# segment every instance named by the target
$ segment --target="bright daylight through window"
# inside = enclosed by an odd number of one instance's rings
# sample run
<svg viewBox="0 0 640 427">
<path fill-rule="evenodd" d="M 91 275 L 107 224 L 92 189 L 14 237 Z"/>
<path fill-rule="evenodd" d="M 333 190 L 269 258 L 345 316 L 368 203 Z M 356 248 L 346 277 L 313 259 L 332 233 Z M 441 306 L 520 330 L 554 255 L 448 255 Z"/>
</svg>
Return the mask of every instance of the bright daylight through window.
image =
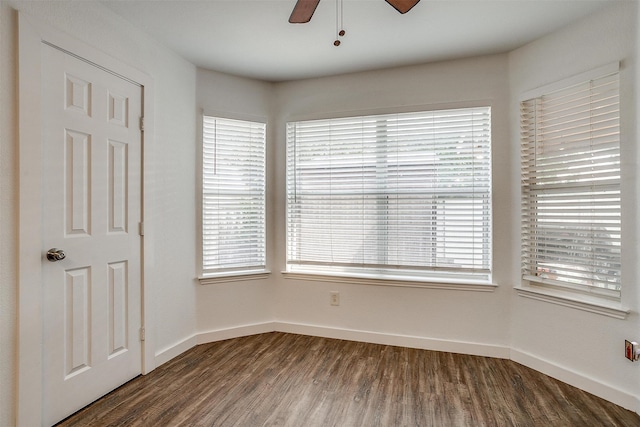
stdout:
<svg viewBox="0 0 640 427">
<path fill-rule="evenodd" d="M 621 238 L 619 92 L 618 73 L 611 74 L 590 79 L 525 100 L 521 104 L 522 160 L 522 223 L 523 245 L 522 272 L 525 280 L 619 298 L 621 286 Z"/>
<path fill-rule="evenodd" d="M 219 273 L 265 269 L 265 123 L 235 120 L 203 116 L 202 200 L 202 269 L 203 275 Z"/>
<path fill-rule="evenodd" d="M 492 227 L 491 196 L 491 107 L 457 109 L 292 122 L 287 125 L 287 255 L 288 271 L 383 278 L 405 278 L 409 280 L 489 283 L 491 279 Z"/>
</svg>

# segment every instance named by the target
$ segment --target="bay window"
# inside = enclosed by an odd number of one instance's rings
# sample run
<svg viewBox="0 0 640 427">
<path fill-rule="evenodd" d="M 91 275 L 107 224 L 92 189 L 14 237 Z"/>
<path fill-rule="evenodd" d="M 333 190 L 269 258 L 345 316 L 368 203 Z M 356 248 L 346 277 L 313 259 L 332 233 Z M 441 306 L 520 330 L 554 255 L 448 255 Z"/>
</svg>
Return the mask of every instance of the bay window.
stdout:
<svg viewBox="0 0 640 427">
<path fill-rule="evenodd" d="M 491 279 L 492 234 L 491 189 L 491 107 L 456 109 L 290 122 L 287 126 L 287 271 L 431 281 L 477 281 L 489 283 Z"/>
</svg>

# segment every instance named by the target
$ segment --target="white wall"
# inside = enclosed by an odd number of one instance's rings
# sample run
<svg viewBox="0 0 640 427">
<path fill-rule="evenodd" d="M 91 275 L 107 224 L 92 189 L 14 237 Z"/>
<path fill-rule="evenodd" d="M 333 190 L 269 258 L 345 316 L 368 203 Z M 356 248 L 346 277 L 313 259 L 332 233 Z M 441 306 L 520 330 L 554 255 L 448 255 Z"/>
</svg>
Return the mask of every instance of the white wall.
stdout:
<svg viewBox="0 0 640 427">
<path fill-rule="evenodd" d="M 236 328 L 254 325 L 265 325 L 268 330 L 273 319 L 273 293 L 272 277 L 264 279 L 228 282 L 200 286 L 197 293 L 198 333 L 204 336 L 204 340 L 216 339 L 218 331 L 236 330 L 236 334 L 244 334 Z M 270 149 L 272 142 L 271 103 L 273 91 L 273 84 L 234 76 L 217 72 L 198 69 L 197 76 L 197 101 L 198 111 L 210 115 L 244 120 L 267 121 L 267 175 L 272 173 L 272 153 Z M 274 189 L 270 184 L 267 188 L 267 222 L 272 220 L 272 198 Z M 278 267 L 273 265 L 272 251 L 267 249 L 267 266 L 277 271 Z M 267 232 L 268 245 L 279 238 L 268 227 Z M 249 328 L 249 333 L 256 330 Z"/>
<path fill-rule="evenodd" d="M 501 355 L 508 357 L 511 281 L 518 266 L 501 261 L 510 257 L 511 246 L 509 235 L 514 218 L 510 215 L 510 195 L 518 180 L 512 174 L 510 159 L 507 58 L 505 54 L 447 62 L 277 84 L 274 105 L 276 135 L 274 147 L 276 151 L 275 177 L 276 201 L 273 228 L 276 236 L 285 236 L 285 124 L 287 120 L 344 114 L 355 114 L 407 108 L 447 108 L 483 104 L 492 106 L 492 122 L 494 198 L 494 282 L 500 286 L 492 293 L 318 282 L 288 279 L 276 271 L 277 288 L 275 310 L 280 327 L 289 330 L 387 342 L 395 342 L 448 350 L 464 349 L 471 353 Z M 279 237 L 274 249 L 279 271 L 285 268 L 285 240 Z M 329 306 L 329 291 L 340 291 L 340 307 Z M 394 335 L 412 337 L 397 341 Z"/>
<path fill-rule="evenodd" d="M 623 278 L 622 303 L 633 311 L 626 321 L 514 296 L 511 302 L 512 308 L 511 343 L 516 359 L 553 373 L 557 377 L 571 383 L 581 383 L 584 388 L 640 412 L 640 365 L 625 360 L 623 350 L 624 339 L 640 340 L 640 299 L 638 251 L 639 230 L 637 223 L 640 210 L 638 162 L 638 112 L 637 85 L 639 80 L 637 28 L 638 14 L 636 2 L 616 2 L 615 4 L 579 23 L 536 41 L 511 53 L 509 59 L 512 123 L 511 138 L 515 145 L 518 138 L 518 97 L 525 91 L 616 61 L 621 61 L 621 118 L 623 185 L 622 211 L 623 233 Z M 516 264 L 518 255 L 515 250 L 505 261 Z M 514 218 L 519 214 L 519 206 L 515 203 L 510 212 Z M 519 284 L 517 272 L 508 279 L 513 284 Z M 517 239 L 520 230 L 513 228 L 512 235 Z M 514 152 L 511 160 L 515 167 L 518 161 Z"/>
<path fill-rule="evenodd" d="M 0 153 L 1 179 L 0 190 L 0 296 L 2 344 L 0 348 L 0 426 L 14 426 L 15 412 L 15 334 L 17 279 L 15 249 L 18 244 L 17 227 L 17 149 L 18 145 L 17 122 L 17 15 L 12 8 L 43 19 L 51 25 L 152 76 L 155 96 L 155 124 L 152 156 L 145 164 L 150 204 L 146 213 L 147 225 L 145 239 L 150 240 L 149 251 L 145 254 L 154 266 L 145 278 L 153 289 L 154 301 L 156 351 L 180 341 L 196 330 L 195 237 L 195 174 L 196 68 L 150 38 L 97 2 L 33 2 L 3 0 L 0 7 L 0 64 L 1 76 Z"/>
</svg>

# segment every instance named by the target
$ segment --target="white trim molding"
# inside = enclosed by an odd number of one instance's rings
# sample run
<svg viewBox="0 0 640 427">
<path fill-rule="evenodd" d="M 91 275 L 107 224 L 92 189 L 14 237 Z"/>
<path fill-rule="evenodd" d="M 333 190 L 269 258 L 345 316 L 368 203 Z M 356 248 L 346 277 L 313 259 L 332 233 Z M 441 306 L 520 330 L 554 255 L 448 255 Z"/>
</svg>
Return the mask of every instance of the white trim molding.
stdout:
<svg viewBox="0 0 640 427">
<path fill-rule="evenodd" d="M 169 361 L 194 347 L 199 344 L 196 333 L 184 339 L 157 352 L 154 359 L 155 365 L 157 367 Z"/>
<path fill-rule="evenodd" d="M 240 281 L 259 280 L 266 279 L 271 275 L 270 271 L 258 271 L 236 272 L 199 277 L 198 280 L 201 285 L 207 285 Z"/>
<path fill-rule="evenodd" d="M 283 271 L 282 274 L 285 279 L 289 279 L 315 281 L 335 283 L 363 285 L 378 286 L 383 286 L 406 287 L 432 289 L 440 289 L 464 291 L 493 292 L 497 288 L 496 284 L 485 282 L 458 282 L 442 280 L 436 281 L 411 280 L 404 277 L 378 277 L 352 276 L 346 275 Z"/>
<path fill-rule="evenodd" d="M 510 351 L 509 347 L 505 346 L 439 339 L 405 335 L 401 335 L 349 329 L 284 322 L 275 322 L 276 331 L 305 335 L 353 341 L 412 348 L 489 357 L 505 359 L 509 359 Z"/>
<path fill-rule="evenodd" d="M 253 335 L 272 332 L 276 332 L 275 323 L 273 322 L 265 322 L 261 323 L 239 326 L 226 329 L 221 329 L 200 333 L 197 336 L 197 340 L 198 344 L 202 344 L 236 338 Z"/>
<path fill-rule="evenodd" d="M 572 370 L 543 359 L 529 353 L 514 349 L 511 349 L 510 359 L 515 362 L 554 378 L 572 386 L 580 389 L 632 411 L 640 414 L 638 405 L 640 401 L 637 397 L 609 385 L 583 375 Z"/>
<path fill-rule="evenodd" d="M 602 315 L 623 320 L 627 318 L 631 310 L 623 306 L 618 302 L 605 299 L 595 296 L 584 295 L 571 292 L 547 288 L 543 288 L 523 285 L 514 288 L 519 296 L 527 298 L 550 303 Z"/>
<path fill-rule="evenodd" d="M 261 323 L 214 330 L 194 334 L 158 352 L 155 356 L 155 363 L 156 367 L 165 363 L 194 347 L 201 344 L 205 344 L 219 341 L 264 333 L 275 332 L 275 324 L 272 322 Z"/>
<path fill-rule="evenodd" d="M 508 359 L 510 354 L 510 348 L 505 346 L 429 338 L 414 336 L 383 333 L 296 323 L 274 321 L 202 332 L 189 337 L 159 352 L 156 356 L 156 362 L 158 366 L 196 345 L 270 332 L 279 332 L 378 344 L 472 355 Z"/>
</svg>

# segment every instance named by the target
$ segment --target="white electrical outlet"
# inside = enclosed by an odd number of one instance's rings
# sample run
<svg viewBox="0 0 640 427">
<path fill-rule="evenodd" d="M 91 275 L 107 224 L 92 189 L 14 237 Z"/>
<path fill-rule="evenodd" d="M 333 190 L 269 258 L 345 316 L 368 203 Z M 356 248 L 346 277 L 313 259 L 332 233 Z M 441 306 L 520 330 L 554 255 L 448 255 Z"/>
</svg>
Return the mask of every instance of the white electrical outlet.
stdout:
<svg viewBox="0 0 640 427">
<path fill-rule="evenodd" d="M 330 305 L 335 306 L 339 306 L 340 304 L 340 297 L 339 292 L 335 291 L 331 291 L 330 294 Z"/>
</svg>

